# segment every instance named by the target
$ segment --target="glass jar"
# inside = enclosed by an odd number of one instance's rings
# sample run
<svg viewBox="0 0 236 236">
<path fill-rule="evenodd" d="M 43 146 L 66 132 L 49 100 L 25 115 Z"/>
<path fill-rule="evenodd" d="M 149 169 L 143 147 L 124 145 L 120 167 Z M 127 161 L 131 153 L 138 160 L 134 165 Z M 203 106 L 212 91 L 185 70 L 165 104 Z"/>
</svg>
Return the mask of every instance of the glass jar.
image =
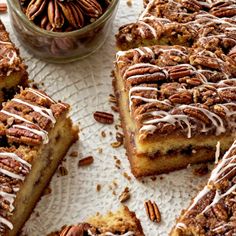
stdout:
<svg viewBox="0 0 236 236">
<path fill-rule="evenodd" d="M 47 61 L 57 63 L 66 63 L 84 58 L 94 52 L 103 45 L 111 29 L 117 9 L 119 0 L 113 0 L 103 15 L 94 22 L 78 30 L 67 32 L 53 32 L 42 29 L 29 20 L 23 12 L 22 12 L 19 0 L 7 0 L 10 17 L 13 28 L 18 38 L 27 50 L 34 54 L 35 56 Z"/>
</svg>

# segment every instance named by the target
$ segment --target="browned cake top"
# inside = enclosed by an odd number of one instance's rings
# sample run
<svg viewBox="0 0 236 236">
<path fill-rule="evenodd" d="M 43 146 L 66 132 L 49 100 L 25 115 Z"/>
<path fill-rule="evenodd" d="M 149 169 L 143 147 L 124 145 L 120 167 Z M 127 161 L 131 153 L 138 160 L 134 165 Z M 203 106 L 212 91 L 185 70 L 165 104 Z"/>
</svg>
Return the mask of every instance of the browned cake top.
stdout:
<svg viewBox="0 0 236 236">
<path fill-rule="evenodd" d="M 235 18 L 236 12 L 236 1 L 219 1 L 173 0 L 151 0 L 137 22 L 126 25 L 121 27 L 117 36 L 117 44 L 122 50 L 132 47 L 151 45 L 160 44 L 174 45 L 176 44 L 188 46 L 197 45 L 208 49 L 210 48 L 214 50 L 217 46 L 229 51 L 232 47 L 236 45 L 236 30 L 235 26 L 236 22 Z"/>
<path fill-rule="evenodd" d="M 6 30 L 3 24 L 0 19 L 0 80 L 1 78 L 2 77 L 9 76 L 12 72 L 26 69 L 26 67 L 22 62 L 22 60 L 19 55 L 19 51 L 15 46 L 10 40 L 9 35 L 6 31 Z"/>
<path fill-rule="evenodd" d="M 208 184 L 204 188 L 196 197 L 189 208 L 176 226 L 176 230 L 183 233 L 188 232 L 195 233 L 194 235 L 222 236 L 226 236 L 235 235 L 236 231 L 236 176 L 236 140 L 231 147 L 226 153 L 222 159 L 212 172 Z"/>
<path fill-rule="evenodd" d="M 62 103 L 57 103 L 49 97 L 44 93 L 40 91 L 29 88 L 27 88 L 17 95 L 11 100 L 5 104 L 0 112 L 0 132 L 2 139 L 8 143 L 30 145 L 37 145 L 48 142 L 48 131 L 52 128 L 55 123 L 57 118 L 63 113 L 68 111 L 69 105 Z"/>
<path fill-rule="evenodd" d="M 148 138 L 154 138 L 156 134 L 161 135 L 171 134 L 174 130 L 176 134 L 187 136 L 188 138 L 198 134 L 214 134 L 219 135 L 235 128 L 236 108 L 235 99 L 236 101 L 236 62 L 233 57 L 227 56 L 220 50 L 215 53 L 202 49 L 190 49 L 178 46 L 155 46 L 132 49 L 128 51 L 121 51 L 117 53 L 117 58 L 116 65 L 120 75 L 124 81 L 125 89 L 129 97 L 129 104 L 131 115 L 136 122 L 137 131 L 141 140 Z"/>
<path fill-rule="evenodd" d="M 9 219 L 14 209 L 13 203 L 22 183 L 29 172 L 34 158 L 36 156 L 38 147 L 42 144 L 46 144 L 49 140 L 48 137 L 48 133 L 53 127 L 60 116 L 68 112 L 69 108 L 69 105 L 62 103 L 57 103 L 45 94 L 44 92 L 29 88 L 23 90 L 10 101 L 4 104 L 2 109 L 0 112 L 0 188 L 0 234 L 7 229 L 12 229 L 13 226 Z"/>
</svg>

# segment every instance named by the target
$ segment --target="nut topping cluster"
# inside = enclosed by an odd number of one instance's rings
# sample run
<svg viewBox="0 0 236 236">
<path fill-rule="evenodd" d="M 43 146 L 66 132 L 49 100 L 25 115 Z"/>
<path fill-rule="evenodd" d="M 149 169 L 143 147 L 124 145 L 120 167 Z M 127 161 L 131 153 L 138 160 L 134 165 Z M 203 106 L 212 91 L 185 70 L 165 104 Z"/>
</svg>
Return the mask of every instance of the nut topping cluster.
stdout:
<svg viewBox="0 0 236 236">
<path fill-rule="evenodd" d="M 105 11 L 108 5 L 109 5 L 109 1 L 101 0 L 102 1 L 94 0 L 34 0 L 20 0 L 21 2 L 23 12 L 25 13 L 29 20 L 33 21 L 37 25 L 42 28 L 46 30 L 60 32 L 66 32 L 76 30 L 81 28 L 93 22 L 99 18 Z"/>
</svg>

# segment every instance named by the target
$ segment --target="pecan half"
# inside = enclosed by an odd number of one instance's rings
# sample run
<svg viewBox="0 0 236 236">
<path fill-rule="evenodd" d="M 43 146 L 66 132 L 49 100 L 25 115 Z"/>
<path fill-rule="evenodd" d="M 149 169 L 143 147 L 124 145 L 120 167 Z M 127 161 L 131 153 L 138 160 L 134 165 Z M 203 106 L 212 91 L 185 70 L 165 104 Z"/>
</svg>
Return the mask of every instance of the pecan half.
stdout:
<svg viewBox="0 0 236 236">
<path fill-rule="evenodd" d="M 228 56 L 234 59 L 235 61 L 236 59 L 236 46 L 232 48 L 228 54 Z"/>
<path fill-rule="evenodd" d="M 182 0 L 182 5 L 189 10 L 194 12 L 202 10 L 201 9 L 201 5 L 197 2 L 199 1 L 193 0 Z"/>
<path fill-rule="evenodd" d="M 230 1 L 220 1 L 216 2 L 216 3 L 212 5 L 212 7 L 210 11 L 210 13 L 218 17 L 230 17 L 235 16 L 236 12 L 236 9 L 234 5 L 234 2 Z"/>
<path fill-rule="evenodd" d="M 190 92 L 186 91 L 182 92 L 180 92 L 173 95 L 169 97 L 169 99 L 172 103 L 179 104 L 188 104 L 192 103 L 192 94 Z"/>
<path fill-rule="evenodd" d="M 212 207 L 213 211 L 218 219 L 220 220 L 227 221 L 228 217 L 228 214 L 226 210 L 223 205 L 218 203 L 219 204 L 216 204 Z"/>
<path fill-rule="evenodd" d="M 77 1 L 85 15 L 87 15 L 93 18 L 97 18 L 102 15 L 103 11 L 101 5 L 95 0 L 81 0 Z"/>
<path fill-rule="evenodd" d="M 154 222 L 158 222 L 157 223 L 161 222 L 161 215 L 158 207 L 156 203 L 155 202 L 151 202 L 150 200 L 146 202 L 145 201 L 145 206 L 146 212 L 150 220 Z"/>
<path fill-rule="evenodd" d="M 104 112 L 96 111 L 94 114 L 94 119 L 98 122 L 104 124 L 112 124 L 114 122 L 114 118 L 113 114 L 108 113 Z"/>
<path fill-rule="evenodd" d="M 53 28 L 61 28 L 63 26 L 64 22 L 64 17 L 61 13 L 59 9 L 59 7 L 57 3 L 57 0 L 49 0 L 47 12 L 48 12 L 48 17 L 49 21 L 51 24 Z"/>
<path fill-rule="evenodd" d="M 94 161 L 94 160 L 93 156 L 89 156 L 84 158 L 80 160 L 79 159 L 78 166 L 86 166 L 91 165 Z"/>
<path fill-rule="evenodd" d="M 47 1 L 43 0 L 32 0 L 28 6 L 26 10 L 26 16 L 31 20 L 33 20 L 44 11 L 44 9 L 47 3 Z"/>
<path fill-rule="evenodd" d="M 188 67 L 184 66 L 176 66 L 172 67 L 169 71 L 169 77 L 174 80 L 176 80 L 183 77 L 190 76 L 192 74 L 192 70 Z"/>
<path fill-rule="evenodd" d="M 83 27 L 84 23 L 84 18 L 82 13 L 78 5 L 76 5 L 72 2 L 59 2 L 58 0 L 58 3 L 65 17 L 69 23 L 71 25 L 75 28 L 79 28 Z"/>
</svg>

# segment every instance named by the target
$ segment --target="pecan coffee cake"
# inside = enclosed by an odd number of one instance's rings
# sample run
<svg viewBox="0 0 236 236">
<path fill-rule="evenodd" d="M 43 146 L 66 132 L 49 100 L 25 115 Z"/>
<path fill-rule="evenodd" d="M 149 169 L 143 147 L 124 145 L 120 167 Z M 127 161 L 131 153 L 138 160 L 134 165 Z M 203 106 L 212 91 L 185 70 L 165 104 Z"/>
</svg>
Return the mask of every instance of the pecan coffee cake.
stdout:
<svg viewBox="0 0 236 236">
<path fill-rule="evenodd" d="M 222 151 L 227 150 L 234 138 L 236 107 L 236 81 L 234 77 L 236 70 L 236 65 L 233 59 L 221 52 L 214 53 L 205 49 L 193 49 L 180 46 L 154 46 L 133 49 L 126 51 L 121 51 L 117 53 L 114 85 L 116 97 L 117 97 L 125 136 L 125 143 L 133 174 L 138 177 L 154 174 L 158 174 L 186 167 L 190 163 L 198 163 L 214 159 L 216 144 L 220 140 Z"/>
<path fill-rule="evenodd" d="M 207 235 L 210 236 L 231 236 L 236 235 L 236 225 L 235 221 L 236 215 L 236 203 L 235 199 L 236 195 L 236 147 L 236 140 L 212 172 L 207 184 L 198 194 L 193 200 L 190 206 L 182 215 L 179 219 L 178 222 L 170 234 L 172 236 L 196 236 L 194 235 L 203 236 Z"/>
<path fill-rule="evenodd" d="M 234 0 L 225 1 L 219 0 L 206 0 L 202 1 L 194 0 L 151 0 L 139 18 L 137 22 L 128 24 L 121 27 L 116 37 L 117 39 L 117 47 L 121 50 L 125 50 L 136 47 L 143 46 L 149 46 L 158 44 L 171 45 L 193 46 L 197 42 L 204 46 L 206 42 L 212 47 L 216 45 L 220 46 L 228 50 L 236 44 L 236 29 L 235 27 L 236 21 L 235 17 L 236 13 L 236 1 Z"/>
<path fill-rule="evenodd" d="M 26 71 L 26 67 L 19 55 L 19 51 L 11 41 L 7 32 L 3 24 L 0 19 L 0 104 L 10 98 L 18 91 L 19 91 L 19 86 L 25 87 L 28 83 L 28 75 Z"/>
<path fill-rule="evenodd" d="M 127 206 L 123 206 L 116 212 L 110 212 L 105 215 L 101 215 L 99 214 L 89 219 L 85 222 L 72 226 L 66 226 L 59 232 L 54 233 L 49 236 L 83 236 L 87 235 L 94 236 L 144 236 L 143 230 L 139 220 L 136 217 L 135 213 L 130 211 Z"/>
<path fill-rule="evenodd" d="M 18 235 L 19 231 L 29 216 L 40 197 L 43 190 L 47 185 L 58 165 L 66 153 L 71 144 L 77 140 L 78 131 L 72 124 L 71 119 L 68 117 L 69 105 L 61 102 L 56 102 L 46 95 L 45 93 L 34 89 L 28 88 L 23 90 L 12 99 L 4 104 L 0 114 L 0 204 L 0 235 L 4 235 L 9 236 Z"/>
</svg>

